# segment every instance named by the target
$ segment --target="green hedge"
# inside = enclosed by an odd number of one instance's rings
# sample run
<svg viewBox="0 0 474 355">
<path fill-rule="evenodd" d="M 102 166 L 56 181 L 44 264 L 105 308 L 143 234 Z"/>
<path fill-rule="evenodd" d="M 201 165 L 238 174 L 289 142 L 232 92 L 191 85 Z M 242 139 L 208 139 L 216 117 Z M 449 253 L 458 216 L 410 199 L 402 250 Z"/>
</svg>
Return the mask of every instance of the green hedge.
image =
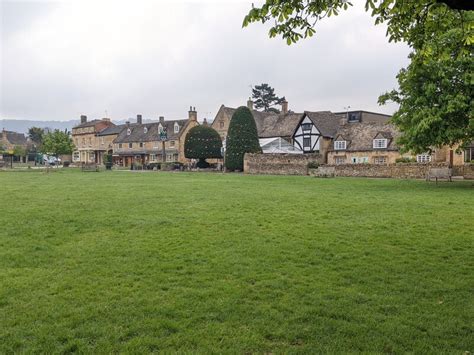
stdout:
<svg viewBox="0 0 474 355">
<path fill-rule="evenodd" d="M 222 158 L 221 150 L 222 146 L 222 141 L 220 136 L 216 130 L 206 125 L 199 125 L 190 129 L 185 138 L 184 152 L 186 158 L 195 159 L 199 159 L 199 165 L 206 165 L 205 159 Z"/>
<path fill-rule="evenodd" d="M 239 170 L 243 171 L 243 161 L 245 153 L 261 153 L 262 151 L 259 144 L 257 128 L 254 118 L 250 110 L 246 106 L 241 106 L 236 110 L 231 119 L 226 142 L 225 163 L 226 168 L 231 171 Z"/>
</svg>

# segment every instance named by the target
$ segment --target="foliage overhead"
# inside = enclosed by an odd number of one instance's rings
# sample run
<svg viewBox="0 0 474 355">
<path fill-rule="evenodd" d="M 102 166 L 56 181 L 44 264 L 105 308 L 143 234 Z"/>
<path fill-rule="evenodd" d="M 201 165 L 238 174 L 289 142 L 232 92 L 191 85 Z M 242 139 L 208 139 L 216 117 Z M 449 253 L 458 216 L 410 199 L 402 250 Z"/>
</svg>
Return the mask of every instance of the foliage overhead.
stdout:
<svg viewBox="0 0 474 355">
<path fill-rule="evenodd" d="M 260 85 L 256 85 L 252 90 L 252 97 L 256 109 L 263 109 L 264 112 L 274 112 L 278 113 L 279 110 L 271 106 L 279 105 L 286 100 L 284 96 L 280 98 L 274 94 L 274 88 L 270 87 L 267 83 L 263 83 Z"/>
<path fill-rule="evenodd" d="M 49 132 L 43 136 L 43 152 L 48 154 L 52 154 L 56 156 L 64 154 L 71 154 L 74 148 L 74 145 L 72 139 L 68 133 L 58 130 L 54 130 L 53 132 Z"/>
<path fill-rule="evenodd" d="M 186 136 L 185 141 L 184 150 L 186 158 L 204 160 L 210 158 L 222 158 L 221 147 L 222 149 L 222 140 L 217 131 L 206 125 L 199 125 L 190 129 Z"/>
<path fill-rule="evenodd" d="M 261 153 L 262 151 L 259 142 L 256 124 L 253 116 L 250 110 L 244 106 L 240 106 L 234 113 L 231 119 L 226 140 L 225 165 L 227 169 L 231 171 L 238 170 L 243 171 L 243 161 L 245 153 Z"/>
<path fill-rule="evenodd" d="M 399 104 L 399 110 L 394 114 L 393 121 L 403 133 L 400 143 L 404 145 L 404 149 L 416 152 L 426 151 L 437 146 L 459 144 L 463 146 L 474 140 L 474 128 L 472 104 L 474 78 L 473 74 L 474 15 L 473 11 L 474 1 L 450 0 L 365 0 L 365 7 L 375 19 L 375 24 L 386 23 L 388 40 L 392 42 L 404 41 L 411 47 L 412 51 L 409 57 L 411 61 L 407 68 L 401 70 L 397 77 L 399 88 L 383 95 L 378 100 L 382 104 L 390 100 Z M 269 31 L 270 38 L 280 35 L 290 44 L 314 35 L 316 26 L 321 19 L 335 15 L 353 5 L 347 0 L 295 0 L 291 1 L 267 0 L 261 7 L 253 7 L 243 21 L 243 26 L 259 21 L 264 23 L 272 19 L 276 21 Z"/>
</svg>

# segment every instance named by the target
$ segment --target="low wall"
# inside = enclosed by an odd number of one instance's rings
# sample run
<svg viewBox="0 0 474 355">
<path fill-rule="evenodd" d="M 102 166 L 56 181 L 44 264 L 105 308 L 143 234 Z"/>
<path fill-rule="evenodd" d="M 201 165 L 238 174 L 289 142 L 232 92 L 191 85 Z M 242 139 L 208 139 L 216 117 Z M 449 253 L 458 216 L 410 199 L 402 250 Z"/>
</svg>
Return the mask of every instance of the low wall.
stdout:
<svg viewBox="0 0 474 355">
<path fill-rule="evenodd" d="M 454 166 L 453 167 L 453 176 L 463 176 L 465 180 L 466 179 L 473 179 L 474 181 L 474 164 L 464 164 L 466 165 Z"/>
<path fill-rule="evenodd" d="M 320 164 L 322 161 L 322 156 L 318 154 L 262 154 L 246 153 L 244 157 L 244 173 L 251 174 L 262 174 L 285 175 L 308 175 L 308 163 L 313 162 Z"/>
<path fill-rule="evenodd" d="M 422 179 L 426 178 L 429 169 L 434 167 L 438 168 L 447 167 L 447 164 L 443 163 L 426 164 L 408 163 L 398 163 L 396 164 L 383 165 L 367 164 L 352 164 L 334 165 L 335 176 L 348 177 L 375 177 L 379 178 Z"/>
</svg>

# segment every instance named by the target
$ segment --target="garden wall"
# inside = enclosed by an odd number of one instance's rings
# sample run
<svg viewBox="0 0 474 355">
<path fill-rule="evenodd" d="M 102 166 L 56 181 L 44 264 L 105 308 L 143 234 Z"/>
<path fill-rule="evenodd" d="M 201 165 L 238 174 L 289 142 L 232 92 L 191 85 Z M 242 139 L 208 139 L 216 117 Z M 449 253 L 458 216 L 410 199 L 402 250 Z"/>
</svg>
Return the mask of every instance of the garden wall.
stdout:
<svg viewBox="0 0 474 355">
<path fill-rule="evenodd" d="M 308 163 L 313 162 L 320 164 L 324 158 L 318 154 L 262 154 L 246 153 L 244 157 L 244 173 L 251 174 L 263 174 L 286 175 L 308 175 Z"/>
<path fill-rule="evenodd" d="M 463 176 L 465 180 L 466 179 L 474 179 L 474 164 L 470 163 L 472 164 L 468 164 L 457 166 L 453 166 L 453 175 L 456 176 Z"/>
</svg>

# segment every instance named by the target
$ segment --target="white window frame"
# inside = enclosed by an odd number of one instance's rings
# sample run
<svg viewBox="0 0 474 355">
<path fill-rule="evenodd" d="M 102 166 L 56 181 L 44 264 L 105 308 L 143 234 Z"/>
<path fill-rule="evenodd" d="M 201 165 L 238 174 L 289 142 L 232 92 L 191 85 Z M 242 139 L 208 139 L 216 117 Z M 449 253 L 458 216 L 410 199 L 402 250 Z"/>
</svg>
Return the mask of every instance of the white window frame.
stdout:
<svg viewBox="0 0 474 355">
<path fill-rule="evenodd" d="M 176 141 L 172 140 L 170 142 L 170 147 L 175 147 L 175 142 Z"/>
<path fill-rule="evenodd" d="M 174 125 L 174 133 L 178 133 L 179 131 L 179 126 L 176 122 Z"/>
<path fill-rule="evenodd" d="M 416 157 L 417 162 L 420 163 L 430 163 L 432 159 L 432 156 L 430 154 L 426 153 L 424 154 L 418 154 Z"/>
<path fill-rule="evenodd" d="M 347 146 L 347 142 L 344 140 L 337 140 L 339 141 L 334 141 L 334 150 L 345 150 Z"/>
<path fill-rule="evenodd" d="M 334 157 L 335 166 L 336 165 L 341 165 L 346 163 L 346 157 L 344 156 L 338 156 Z"/>
<path fill-rule="evenodd" d="M 379 165 L 383 165 L 387 163 L 387 157 L 385 156 L 378 156 L 374 157 L 374 164 Z"/>
<path fill-rule="evenodd" d="M 129 127 L 127 130 L 127 135 L 131 135 L 131 130 Z"/>
<path fill-rule="evenodd" d="M 144 130 L 144 134 L 147 134 L 148 130 L 148 129 L 145 125 Z"/>
<path fill-rule="evenodd" d="M 133 147 L 133 143 L 129 143 L 128 146 L 129 149 L 132 149 Z"/>
<path fill-rule="evenodd" d="M 383 139 L 374 139 L 373 142 L 373 148 L 376 149 L 382 149 L 387 148 L 387 139 L 385 138 L 381 138 Z"/>
</svg>

